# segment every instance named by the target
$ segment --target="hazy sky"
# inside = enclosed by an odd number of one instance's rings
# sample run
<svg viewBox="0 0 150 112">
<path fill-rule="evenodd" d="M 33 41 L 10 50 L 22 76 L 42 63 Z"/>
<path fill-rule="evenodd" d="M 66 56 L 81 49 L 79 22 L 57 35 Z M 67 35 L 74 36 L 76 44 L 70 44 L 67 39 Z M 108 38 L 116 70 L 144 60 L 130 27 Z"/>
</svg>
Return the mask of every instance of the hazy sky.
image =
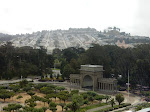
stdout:
<svg viewBox="0 0 150 112">
<path fill-rule="evenodd" d="M 129 32 L 133 35 L 141 35 L 150 36 L 150 21 L 149 23 L 150 17 L 150 0 L 0 0 L 0 32 L 13 34 L 20 33 L 30 33 L 34 31 L 49 30 L 61 29 L 76 28 L 84 28 L 89 27 L 96 28 L 98 31 L 103 30 L 110 26 L 112 27 L 115 26 L 121 28 L 121 31 L 125 31 L 129 33 Z"/>
</svg>

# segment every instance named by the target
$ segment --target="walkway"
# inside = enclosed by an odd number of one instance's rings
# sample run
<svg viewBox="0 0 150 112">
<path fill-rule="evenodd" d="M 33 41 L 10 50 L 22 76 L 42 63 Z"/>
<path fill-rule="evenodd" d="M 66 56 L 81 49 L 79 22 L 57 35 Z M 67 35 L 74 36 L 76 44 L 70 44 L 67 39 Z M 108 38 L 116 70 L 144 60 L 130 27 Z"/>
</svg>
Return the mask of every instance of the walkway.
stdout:
<svg viewBox="0 0 150 112">
<path fill-rule="evenodd" d="M 21 79 L 16 79 L 18 80 L 0 80 L 0 85 L 1 85 L 4 84 L 2 85 L 6 84 L 15 83 L 21 81 Z M 32 79 L 26 78 L 24 78 L 28 81 L 32 81 Z M 22 80 L 24 80 L 23 78 Z"/>
</svg>

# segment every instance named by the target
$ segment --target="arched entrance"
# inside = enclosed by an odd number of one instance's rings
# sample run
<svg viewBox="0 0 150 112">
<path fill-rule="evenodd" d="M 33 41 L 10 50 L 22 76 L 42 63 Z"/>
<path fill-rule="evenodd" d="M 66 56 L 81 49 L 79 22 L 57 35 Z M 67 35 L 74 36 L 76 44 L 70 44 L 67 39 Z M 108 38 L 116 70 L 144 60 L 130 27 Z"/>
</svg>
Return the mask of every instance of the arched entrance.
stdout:
<svg viewBox="0 0 150 112">
<path fill-rule="evenodd" d="M 83 88 L 92 89 L 93 89 L 93 80 L 91 76 L 87 75 L 86 75 L 83 80 Z"/>
</svg>

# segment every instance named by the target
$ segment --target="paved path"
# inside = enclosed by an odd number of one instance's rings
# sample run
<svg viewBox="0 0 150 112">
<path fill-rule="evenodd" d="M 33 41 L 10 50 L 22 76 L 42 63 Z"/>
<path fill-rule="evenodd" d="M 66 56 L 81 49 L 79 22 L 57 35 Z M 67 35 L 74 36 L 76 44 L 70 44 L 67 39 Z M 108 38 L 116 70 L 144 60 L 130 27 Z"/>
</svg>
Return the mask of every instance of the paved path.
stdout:
<svg viewBox="0 0 150 112">
<path fill-rule="evenodd" d="M 85 112 L 94 112 L 108 107 L 111 107 L 111 105 L 105 105 L 107 106 L 103 106 L 91 109 L 90 109 Z"/>
<path fill-rule="evenodd" d="M 18 80 L 0 80 L 0 84 L 4 84 L 15 83 L 21 81 L 21 79 L 16 79 Z M 27 81 L 32 81 L 32 79 L 26 78 Z"/>
</svg>

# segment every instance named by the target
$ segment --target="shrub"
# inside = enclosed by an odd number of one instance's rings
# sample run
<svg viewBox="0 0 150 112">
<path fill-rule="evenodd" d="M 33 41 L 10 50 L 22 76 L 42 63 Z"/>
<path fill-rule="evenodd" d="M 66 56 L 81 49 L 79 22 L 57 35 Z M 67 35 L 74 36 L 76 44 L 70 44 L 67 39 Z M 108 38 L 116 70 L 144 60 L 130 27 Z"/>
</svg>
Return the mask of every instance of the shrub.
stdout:
<svg viewBox="0 0 150 112">
<path fill-rule="evenodd" d="M 23 98 L 20 94 L 16 99 L 18 99 Z"/>
</svg>

